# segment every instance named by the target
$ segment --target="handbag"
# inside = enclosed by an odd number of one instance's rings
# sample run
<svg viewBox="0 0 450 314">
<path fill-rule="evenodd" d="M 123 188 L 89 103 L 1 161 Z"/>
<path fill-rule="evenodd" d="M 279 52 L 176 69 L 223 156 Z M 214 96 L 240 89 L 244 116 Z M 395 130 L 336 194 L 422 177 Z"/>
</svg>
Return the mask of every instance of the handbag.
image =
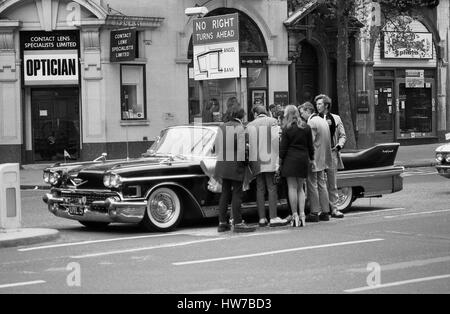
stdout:
<svg viewBox="0 0 450 314">
<path fill-rule="evenodd" d="M 275 172 L 273 178 L 273 184 L 278 185 L 281 183 L 281 179 L 282 179 L 281 175 L 281 171 L 279 170 Z"/>
<path fill-rule="evenodd" d="M 211 177 L 208 183 L 207 188 L 210 191 L 214 193 L 221 193 L 222 191 L 222 184 L 217 180 L 212 177 Z"/>
</svg>

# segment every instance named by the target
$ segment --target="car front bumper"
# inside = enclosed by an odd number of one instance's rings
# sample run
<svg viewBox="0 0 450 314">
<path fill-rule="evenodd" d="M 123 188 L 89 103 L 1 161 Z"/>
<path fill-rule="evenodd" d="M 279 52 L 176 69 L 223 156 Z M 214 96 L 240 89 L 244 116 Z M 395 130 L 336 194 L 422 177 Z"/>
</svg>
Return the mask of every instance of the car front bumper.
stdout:
<svg viewBox="0 0 450 314">
<path fill-rule="evenodd" d="M 436 168 L 439 174 L 440 175 L 446 178 L 449 178 L 450 180 L 450 165 L 437 165 Z"/>
<path fill-rule="evenodd" d="M 110 197 L 103 201 L 95 201 L 88 205 L 84 205 L 69 203 L 62 197 L 58 197 L 52 193 L 48 193 L 43 198 L 44 202 L 48 205 L 48 210 L 57 217 L 80 221 L 99 222 L 111 223 L 115 222 L 122 223 L 139 223 L 143 220 L 146 210 L 147 202 L 143 201 L 123 201 L 118 197 Z M 75 215 L 71 208 L 76 208 L 77 213 Z"/>
</svg>

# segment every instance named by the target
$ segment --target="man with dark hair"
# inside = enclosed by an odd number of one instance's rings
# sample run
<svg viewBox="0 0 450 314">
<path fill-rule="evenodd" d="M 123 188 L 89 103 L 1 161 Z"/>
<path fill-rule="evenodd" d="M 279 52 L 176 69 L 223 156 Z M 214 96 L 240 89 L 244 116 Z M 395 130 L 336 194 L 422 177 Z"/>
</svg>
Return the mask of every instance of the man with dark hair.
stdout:
<svg viewBox="0 0 450 314">
<path fill-rule="evenodd" d="M 311 208 L 311 213 L 306 217 L 306 221 L 309 222 L 329 221 L 330 217 L 329 216 L 330 209 L 325 170 L 332 166 L 331 139 L 329 128 L 327 123 L 315 113 L 315 108 L 310 102 L 306 102 L 299 107 L 301 117 L 306 121 L 311 128 L 312 132 L 314 149 L 315 152 L 314 159 L 310 168 L 307 183 L 307 192 Z"/>
<path fill-rule="evenodd" d="M 256 176 L 257 190 L 257 202 L 259 218 L 259 225 L 262 227 L 269 225 L 272 227 L 286 225 L 287 221 L 278 217 L 277 212 L 277 200 L 278 198 L 277 187 L 273 182 L 275 173 L 278 167 L 279 147 L 278 121 L 274 118 L 269 117 L 264 106 L 260 105 L 253 108 L 252 112 L 254 116 L 254 120 L 247 125 L 247 132 L 249 136 L 249 159 L 251 168 L 254 176 Z M 268 222 L 266 218 L 265 203 L 265 197 L 266 187 L 268 192 L 270 221 Z"/>
<path fill-rule="evenodd" d="M 332 157 L 332 166 L 326 170 L 329 196 L 331 211 L 331 216 L 334 218 L 344 218 L 344 216 L 337 208 L 338 199 L 337 178 L 337 171 L 344 168 L 340 152 L 346 143 L 346 135 L 343 123 L 339 116 L 331 113 L 332 100 L 326 95 L 321 94 L 315 98 L 316 106 L 320 117 L 324 119 L 327 123 L 329 125 L 331 137 Z"/>
<path fill-rule="evenodd" d="M 245 161 L 245 130 L 242 121 L 245 114 L 241 106 L 238 103 L 230 105 L 226 114 L 228 121 L 221 126 L 216 137 L 215 148 L 217 155 L 217 161 L 215 169 L 215 177 L 222 181 L 222 192 L 219 203 L 219 221 L 218 232 L 224 232 L 232 230 L 227 218 L 227 211 L 230 198 L 231 197 L 232 217 L 234 228 L 234 232 L 252 232 L 256 229 L 245 224 L 242 219 L 241 209 L 244 177 L 246 164 Z"/>
</svg>

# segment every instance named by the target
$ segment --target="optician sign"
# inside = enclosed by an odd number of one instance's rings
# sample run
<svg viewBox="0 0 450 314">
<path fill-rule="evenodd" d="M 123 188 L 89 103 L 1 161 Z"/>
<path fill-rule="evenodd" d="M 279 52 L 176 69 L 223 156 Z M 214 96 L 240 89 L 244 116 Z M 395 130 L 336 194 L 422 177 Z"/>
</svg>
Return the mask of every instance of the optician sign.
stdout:
<svg viewBox="0 0 450 314">
<path fill-rule="evenodd" d="M 24 85 L 79 85 L 79 36 L 77 31 L 57 31 L 55 32 L 21 32 L 21 49 L 23 57 L 23 77 Z"/>
<path fill-rule="evenodd" d="M 194 30 L 193 33 L 193 41 L 194 51 L 193 55 L 194 69 L 194 76 L 195 80 L 208 80 L 232 78 L 236 78 L 240 77 L 239 47 L 239 18 L 237 13 L 232 14 L 195 19 L 193 23 Z"/>
</svg>

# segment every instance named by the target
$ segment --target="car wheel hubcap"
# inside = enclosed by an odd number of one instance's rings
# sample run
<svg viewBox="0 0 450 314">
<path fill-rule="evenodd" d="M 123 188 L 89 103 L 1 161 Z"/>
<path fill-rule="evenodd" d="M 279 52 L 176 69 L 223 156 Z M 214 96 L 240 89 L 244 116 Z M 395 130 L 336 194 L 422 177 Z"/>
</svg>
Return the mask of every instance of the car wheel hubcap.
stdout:
<svg viewBox="0 0 450 314">
<path fill-rule="evenodd" d="M 352 189 L 348 187 L 343 188 L 339 189 L 338 190 L 338 198 L 337 205 L 338 209 L 343 209 L 341 208 L 346 207 L 351 200 L 352 194 Z"/>
<path fill-rule="evenodd" d="M 159 223 L 166 223 L 170 221 L 174 217 L 176 210 L 176 204 L 172 196 L 168 193 L 158 193 L 154 195 L 150 203 L 150 212 L 152 217 Z"/>
</svg>

